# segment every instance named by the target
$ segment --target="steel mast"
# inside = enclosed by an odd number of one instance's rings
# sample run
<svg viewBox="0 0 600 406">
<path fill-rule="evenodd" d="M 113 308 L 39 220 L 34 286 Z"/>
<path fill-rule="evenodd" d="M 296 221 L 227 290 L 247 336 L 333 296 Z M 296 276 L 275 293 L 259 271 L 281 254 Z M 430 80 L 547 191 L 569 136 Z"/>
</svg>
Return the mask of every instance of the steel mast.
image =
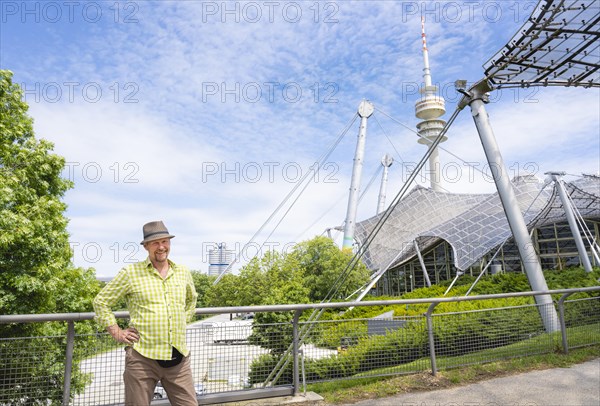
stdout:
<svg viewBox="0 0 600 406">
<path fill-rule="evenodd" d="M 354 234 L 358 201 L 360 194 L 360 183 L 364 158 L 364 152 L 366 140 L 367 119 L 374 113 L 374 105 L 367 100 L 363 100 L 358 107 L 358 114 L 361 118 L 359 131 L 355 154 L 349 197 L 347 212 L 344 227 L 344 233 L 342 249 L 352 249 L 354 242 Z"/>
<path fill-rule="evenodd" d="M 381 159 L 381 163 L 383 167 L 383 170 L 379 193 L 378 202 L 377 214 L 378 214 L 384 211 L 385 205 L 388 177 L 389 168 L 393 163 L 393 158 L 389 154 L 385 154 Z"/>
</svg>

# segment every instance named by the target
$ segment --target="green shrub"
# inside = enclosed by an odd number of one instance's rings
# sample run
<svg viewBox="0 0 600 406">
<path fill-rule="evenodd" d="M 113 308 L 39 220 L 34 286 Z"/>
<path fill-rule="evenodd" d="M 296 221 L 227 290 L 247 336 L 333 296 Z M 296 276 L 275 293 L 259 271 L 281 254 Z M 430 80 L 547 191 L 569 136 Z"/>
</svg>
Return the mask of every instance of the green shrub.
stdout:
<svg viewBox="0 0 600 406">
<path fill-rule="evenodd" d="M 318 346 L 333 349 L 341 345 L 342 341 L 353 343 L 336 354 L 322 359 L 307 359 L 305 363 L 306 379 L 311 382 L 352 376 L 376 369 L 406 364 L 429 356 L 428 336 L 424 314 L 430 304 L 412 304 L 391 306 L 358 307 L 342 315 L 332 313 L 327 314 L 335 321 L 319 323 L 311 332 L 310 342 Z M 478 351 L 505 346 L 524 341 L 545 333 L 533 296 L 499 299 L 442 303 L 436 306 L 433 317 L 435 350 L 438 356 L 457 356 Z M 530 290 L 526 275 L 513 273 L 484 277 L 473 290 L 474 294 L 495 294 Z M 545 273 L 550 289 L 599 285 L 600 269 L 588 274 L 581 268 L 559 271 L 549 271 Z M 567 326 L 589 325 L 600 322 L 600 299 L 567 302 L 565 308 Z M 391 310 L 396 315 L 406 317 L 407 324 L 400 328 L 385 335 L 368 335 L 368 319 Z M 252 363 L 250 376 L 253 383 L 263 382 L 279 358 L 266 354 Z M 439 285 L 428 288 L 418 289 L 402 296 L 403 299 L 441 297 L 447 288 Z M 290 362 L 277 384 L 292 383 L 292 367 Z M 449 293 L 453 296 L 463 296 L 471 284 L 458 284 Z M 576 295 L 579 297 L 599 296 L 597 292 Z M 493 310 L 507 307 L 511 310 Z M 379 296 L 371 300 L 383 300 Z"/>
<path fill-rule="evenodd" d="M 250 385 L 259 384 L 265 382 L 277 364 L 281 356 L 280 354 L 276 355 L 272 354 L 264 354 L 253 360 L 250 366 L 249 377 L 249 381 Z M 290 383 L 292 382 L 292 363 L 290 359 L 277 384 Z"/>
</svg>

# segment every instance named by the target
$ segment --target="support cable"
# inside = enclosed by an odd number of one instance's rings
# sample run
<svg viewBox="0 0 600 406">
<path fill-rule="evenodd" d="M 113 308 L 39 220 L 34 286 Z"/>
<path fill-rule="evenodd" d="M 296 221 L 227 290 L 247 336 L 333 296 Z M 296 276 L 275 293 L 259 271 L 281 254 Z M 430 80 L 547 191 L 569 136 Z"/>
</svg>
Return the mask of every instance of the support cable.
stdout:
<svg viewBox="0 0 600 406">
<path fill-rule="evenodd" d="M 301 237 L 303 235 L 319 222 L 324 217 L 347 197 L 347 193 L 345 192 L 328 208 L 312 223 L 301 232 L 296 238 L 298 241 Z"/>
<path fill-rule="evenodd" d="M 580 228 L 583 232 L 585 236 L 593 256 L 594 256 L 597 263 L 600 264 L 600 248 L 598 244 L 595 239 L 593 234 L 587 225 L 581 213 L 577 207 L 574 200 L 571 195 L 567 193 L 567 197 L 573 210 L 574 215 L 577 222 Z"/>
<path fill-rule="evenodd" d="M 494 254 L 490 259 L 466 293 L 465 297 L 469 295 L 472 290 L 489 267 L 495 258 L 499 253 L 507 242 L 511 237 L 513 235 L 509 235 L 500 245 Z M 522 216 L 525 217 L 534 204 L 540 196 L 545 188 L 550 183 L 545 183 L 540 190 L 536 196 L 530 204 Z M 532 231 L 533 233 L 533 228 Z"/>
<path fill-rule="evenodd" d="M 373 117 L 380 128 L 384 134 L 384 135 L 394 150 L 400 161 L 400 162 L 404 162 L 398 150 L 395 146 L 388 134 L 385 130 L 380 122 L 377 118 L 375 114 Z M 382 110 L 376 109 L 380 112 Z M 386 114 L 384 113 L 382 112 L 382 114 Z"/>
<path fill-rule="evenodd" d="M 441 141 L 448 130 L 462 109 L 457 108 L 452 115 L 442 130 L 431 144 L 425 154 L 416 166 L 414 170 L 394 198 L 389 206 L 382 214 L 365 240 L 351 260 L 345 269 L 340 275 L 328 293 L 328 297 L 335 295 L 340 286 L 345 280 L 348 274 L 358 263 L 360 259 L 365 253 L 380 231 L 383 226 L 399 203 L 404 197 L 406 193 L 409 189 L 417 175 L 426 163 L 430 156 Z"/>
<path fill-rule="evenodd" d="M 359 197 L 358 201 L 360 204 L 360 202 L 368 191 L 376 179 L 377 177 L 383 169 L 383 165 L 378 165 L 377 169 L 375 171 L 364 189 Z"/>
<path fill-rule="evenodd" d="M 431 144 L 425 154 L 394 198 L 392 202 L 384 212 L 367 237 L 364 243 L 360 247 L 334 282 L 325 297 L 320 303 L 326 303 L 332 300 L 338 292 L 350 273 L 358 264 L 361 258 L 364 254 L 396 207 L 405 195 L 414 180 L 444 136 L 462 109 L 456 108 L 452 115 L 442 130 Z M 291 345 L 282 356 L 278 362 L 264 382 L 265 386 L 272 379 L 272 385 L 279 379 L 290 359 L 291 349 Z M 315 309 L 309 317 L 308 321 L 304 325 L 300 333 L 300 343 L 303 343 L 313 327 L 311 321 L 319 319 L 325 309 Z"/>
<path fill-rule="evenodd" d="M 399 160 L 403 163 L 405 162 L 402 158 L 391 139 L 377 118 L 374 116 L 377 123 L 383 132 L 385 136 L 398 156 Z M 421 138 L 425 138 L 416 131 L 405 124 L 399 121 L 388 115 L 380 109 L 375 108 L 380 112 L 389 118 L 395 121 Z M 440 185 L 437 185 L 446 192 L 450 192 L 449 190 Z M 431 180 L 426 173 L 423 173 L 426 179 Z M 445 149 L 440 146 L 438 147 L 446 152 L 450 153 Z M 467 162 L 461 159 L 463 163 Z M 449 153 L 452 155 L 454 154 Z"/>
<path fill-rule="evenodd" d="M 457 159 L 462 162 L 466 166 L 467 166 L 478 172 L 484 176 L 488 176 L 484 172 L 473 165 L 470 162 L 466 161 L 457 155 L 453 153 L 447 149 L 439 145 L 438 148 Z M 419 133 L 410 127 L 398 120 L 388 114 L 375 106 L 376 110 L 390 119 L 404 127 L 418 136 L 418 137 L 423 138 Z"/>
<path fill-rule="evenodd" d="M 327 214 L 336 206 L 348 195 L 345 191 L 341 196 L 312 223 L 299 234 L 296 238 L 296 240 L 299 240 L 301 236 L 305 234 L 311 228 L 316 224 Z M 365 189 L 359 198 L 359 203 L 370 188 L 377 176 L 382 170 L 382 166 L 379 166 L 374 173 L 371 178 Z"/>
<path fill-rule="evenodd" d="M 310 170 L 301 178 L 278 206 L 250 239 L 236 255 L 234 259 L 228 266 L 216 279 L 213 283 L 215 286 L 225 274 L 230 271 L 232 267 L 240 258 L 242 254 L 250 244 L 252 244 L 257 237 L 272 220 L 306 179 L 312 175 L 312 170 Z M 337 138 L 326 153 L 323 154 L 318 160 L 317 171 L 320 169 L 324 161 L 330 156 L 359 116 L 355 113 L 344 129 Z M 263 242 L 260 247 L 264 246 L 264 242 Z M 305 185 L 302 191 L 306 189 Z M 274 230 L 269 234 L 272 235 Z M 297 197 L 293 204 L 297 201 Z M 281 219 L 278 224 L 278 226 L 281 222 Z"/>
</svg>

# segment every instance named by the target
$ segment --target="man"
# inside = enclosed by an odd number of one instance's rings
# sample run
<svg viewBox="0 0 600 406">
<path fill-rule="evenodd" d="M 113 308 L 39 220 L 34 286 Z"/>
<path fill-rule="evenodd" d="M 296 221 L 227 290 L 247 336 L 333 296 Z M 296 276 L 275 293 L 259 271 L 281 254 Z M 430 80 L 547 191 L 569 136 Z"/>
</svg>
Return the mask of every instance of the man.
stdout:
<svg viewBox="0 0 600 406">
<path fill-rule="evenodd" d="M 186 323 L 193 317 L 196 304 L 197 295 L 190 272 L 187 268 L 177 265 L 168 259 L 170 248 L 170 241 L 174 236 L 170 234 L 162 221 L 154 221 L 143 225 L 143 239 L 141 243 L 148 252 L 148 259 L 124 267 L 101 291 L 96 297 L 93 303 L 97 321 L 104 326 L 117 342 L 126 344 L 126 351 L 124 379 L 125 387 L 125 405 L 130 406 L 150 405 L 157 382 L 161 381 L 172 405 L 198 406 L 191 371 L 189 352 L 186 343 Z M 117 324 L 111 308 L 124 297 L 130 314 L 129 327 L 123 330 Z"/>
</svg>

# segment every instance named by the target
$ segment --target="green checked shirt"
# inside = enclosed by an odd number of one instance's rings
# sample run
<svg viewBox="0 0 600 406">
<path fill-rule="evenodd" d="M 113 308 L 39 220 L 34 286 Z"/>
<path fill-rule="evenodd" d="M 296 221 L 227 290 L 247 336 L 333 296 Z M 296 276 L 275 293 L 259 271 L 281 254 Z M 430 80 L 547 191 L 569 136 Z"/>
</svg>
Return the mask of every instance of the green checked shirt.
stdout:
<svg viewBox="0 0 600 406">
<path fill-rule="evenodd" d="M 167 360 L 171 359 L 173 346 L 186 357 L 189 353 L 186 343 L 186 323 L 191 320 L 195 310 L 197 295 L 190 271 L 185 267 L 177 265 L 169 261 L 170 266 L 166 278 L 163 279 L 147 257 L 146 260 L 128 265 L 121 270 L 116 277 L 107 284 L 95 298 L 93 304 L 97 322 L 106 327 L 116 324 L 116 319 L 111 309 L 121 298 L 125 298 L 130 315 L 130 326 L 138 330 L 141 339 L 132 346 L 137 352 L 150 359 Z"/>
</svg>

